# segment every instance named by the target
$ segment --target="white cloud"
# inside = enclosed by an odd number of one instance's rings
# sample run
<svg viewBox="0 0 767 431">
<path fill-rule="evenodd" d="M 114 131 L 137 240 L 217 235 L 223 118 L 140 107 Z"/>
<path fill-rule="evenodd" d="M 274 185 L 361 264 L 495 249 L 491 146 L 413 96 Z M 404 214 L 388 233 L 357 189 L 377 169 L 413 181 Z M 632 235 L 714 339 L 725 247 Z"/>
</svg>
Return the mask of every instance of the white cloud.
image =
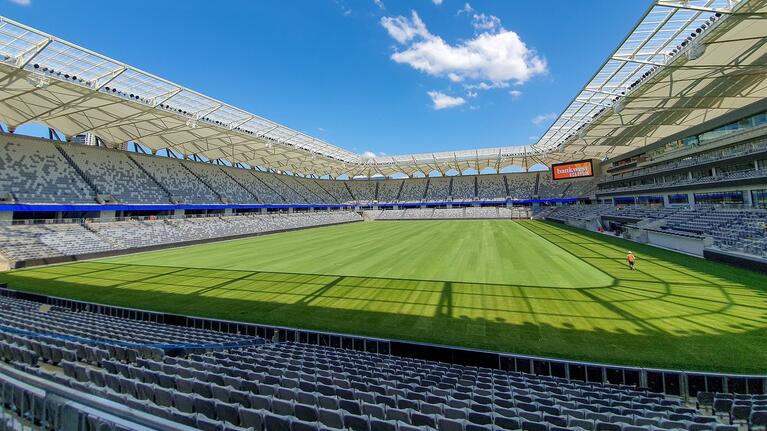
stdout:
<svg viewBox="0 0 767 431">
<path fill-rule="evenodd" d="M 431 97 L 433 104 L 433 109 L 438 110 L 459 106 L 467 102 L 464 98 L 460 97 L 455 97 L 436 91 L 430 91 L 426 93 Z"/>
<path fill-rule="evenodd" d="M 318 127 L 317 130 L 321 132 L 325 132 L 327 130 L 322 127 Z"/>
<path fill-rule="evenodd" d="M 469 90 L 466 95 L 470 98 L 474 98 L 478 96 L 478 93 L 473 91 Z"/>
<path fill-rule="evenodd" d="M 385 10 L 386 8 L 382 0 L 373 0 L 373 3 L 377 6 L 382 10 Z"/>
<path fill-rule="evenodd" d="M 343 15 L 346 16 L 350 16 L 352 12 L 353 11 L 349 8 L 347 8 L 343 10 Z"/>
<path fill-rule="evenodd" d="M 512 98 L 516 99 L 522 96 L 523 92 L 518 90 L 510 90 L 509 93 L 510 96 L 512 96 Z"/>
<path fill-rule="evenodd" d="M 480 82 L 476 84 L 468 84 L 464 85 L 464 88 L 468 89 L 483 90 L 487 90 L 499 88 L 506 88 L 510 85 L 506 82 Z"/>
<path fill-rule="evenodd" d="M 483 13 L 481 14 L 474 14 L 472 17 L 472 25 L 477 33 L 488 32 L 494 34 L 504 30 L 501 24 L 501 20 L 497 17 L 493 15 L 487 15 Z"/>
<path fill-rule="evenodd" d="M 432 0 L 434 4 L 438 6 L 442 4 L 443 2 L 443 0 Z"/>
<path fill-rule="evenodd" d="M 21 6 L 30 6 L 32 2 L 31 0 L 10 0 L 11 2 Z"/>
<path fill-rule="evenodd" d="M 531 135 L 533 136 L 529 136 L 528 139 L 532 141 L 536 141 L 540 139 L 540 137 L 535 135 Z"/>
<path fill-rule="evenodd" d="M 463 8 L 458 11 L 456 15 L 460 15 L 464 13 L 469 14 L 474 12 L 475 10 L 468 2 L 464 4 Z"/>
<path fill-rule="evenodd" d="M 471 105 L 469 107 L 470 110 L 478 110 L 480 107 L 481 106 Z"/>
<path fill-rule="evenodd" d="M 541 125 L 557 118 L 557 114 L 552 112 L 553 113 L 541 114 L 540 114 L 532 118 L 531 121 L 534 125 L 539 126 Z"/>
<path fill-rule="evenodd" d="M 493 33 L 487 28 L 471 39 L 452 46 L 440 37 L 430 33 L 417 13 L 413 11 L 409 19 L 403 16 L 391 17 L 383 17 L 380 22 L 392 38 L 406 47 L 392 54 L 391 59 L 398 63 L 409 65 L 415 69 L 432 76 L 447 77 L 453 81 L 471 79 L 507 85 L 507 81 L 522 83 L 534 76 L 547 72 L 546 61 L 534 51 L 529 49 L 516 33 L 500 27 L 500 20 L 492 25 Z"/>
<path fill-rule="evenodd" d="M 381 25 L 385 28 L 391 37 L 401 44 L 405 44 L 413 39 L 417 37 L 426 38 L 431 36 L 427 30 L 425 25 L 415 11 L 412 12 L 410 21 L 404 16 L 390 17 L 382 17 L 380 21 Z"/>
</svg>

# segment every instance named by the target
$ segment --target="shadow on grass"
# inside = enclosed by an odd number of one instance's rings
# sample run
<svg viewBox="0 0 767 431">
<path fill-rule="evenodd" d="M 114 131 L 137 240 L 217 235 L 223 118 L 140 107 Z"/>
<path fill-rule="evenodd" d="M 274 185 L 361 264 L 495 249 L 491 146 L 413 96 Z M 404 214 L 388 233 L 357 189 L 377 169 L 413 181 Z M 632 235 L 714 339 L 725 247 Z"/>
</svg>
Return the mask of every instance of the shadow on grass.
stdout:
<svg viewBox="0 0 767 431">
<path fill-rule="evenodd" d="M 0 282 L 6 282 L 11 288 L 82 300 L 173 313 L 444 344 L 616 364 L 749 373 L 767 373 L 767 300 L 748 281 L 755 281 L 743 273 L 730 277 L 728 268 L 711 267 L 709 272 L 700 272 L 679 254 L 664 258 L 635 246 L 648 270 L 629 272 L 623 266 L 620 246 L 545 224 L 533 224 L 526 227 L 609 275 L 616 280 L 612 286 L 570 288 L 329 275 L 209 269 L 91 262 L 36 268 L 0 274 Z M 680 280 L 680 284 L 664 281 L 661 272 L 649 271 L 655 264 L 672 273 L 691 271 L 696 275 Z M 587 253 L 580 253 L 583 244 L 592 241 Z M 707 292 L 695 297 L 695 290 Z"/>
</svg>

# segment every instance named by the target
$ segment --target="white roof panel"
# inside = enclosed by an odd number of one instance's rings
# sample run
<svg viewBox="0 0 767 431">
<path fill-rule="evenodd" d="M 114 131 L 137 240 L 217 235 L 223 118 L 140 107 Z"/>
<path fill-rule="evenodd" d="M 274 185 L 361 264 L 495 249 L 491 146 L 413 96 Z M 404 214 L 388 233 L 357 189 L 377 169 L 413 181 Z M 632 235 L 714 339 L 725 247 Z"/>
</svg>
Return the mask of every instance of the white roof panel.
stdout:
<svg viewBox="0 0 767 431">
<path fill-rule="evenodd" d="M 194 152 L 211 159 L 226 153 L 233 161 L 319 175 L 376 172 L 389 174 L 435 168 L 443 170 L 468 166 L 477 167 L 527 163 L 528 156 L 545 163 L 583 157 L 604 157 L 642 146 L 702 118 L 720 115 L 763 97 L 764 86 L 745 86 L 742 78 L 719 76 L 718 95 L 723 103 L 713 103 L 709 93 L 699 91 L 711 78 L 688 66 L 694 61 L 683 58 L 694 42 L 717 41 L 717 45 L 707 48 L 704 59 L 723 69 L 745 67 L 749 61 L 760 64 L 755 52 L 760 36 L 767 37 L 766 0 L 657 0 L 535 144 L 368 158 L 91 51 L 0 16 L 0 106 L 0 120 L 14 126 L 27 121 L 42 121 L 70 135 L 89 131 L 106 138 L 136 140 L 156 149 L 164 145 L 183 152 Z M 748 39 L 720 39 L 729 32 L 735 34 L 744 28 L 758 36 Z M 694 104 L 703 111 L 680 115 L 680 109 L 690 110 Z M 689 102 L 700 93 L 700 102 Z M 675 105 L 685 102 L 684 108 Z"/>
</svg>

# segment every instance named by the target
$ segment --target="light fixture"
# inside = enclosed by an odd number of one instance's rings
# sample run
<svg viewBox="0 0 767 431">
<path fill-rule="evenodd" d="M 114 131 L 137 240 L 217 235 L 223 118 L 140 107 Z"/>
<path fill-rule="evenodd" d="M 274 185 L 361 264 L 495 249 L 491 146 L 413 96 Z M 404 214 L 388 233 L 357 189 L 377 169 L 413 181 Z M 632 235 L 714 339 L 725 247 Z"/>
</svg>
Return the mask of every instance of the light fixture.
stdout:
<svg viewBox="0 0 767 431">
<path fill-rule="evenodd" d="M 619 99 L 614 103 L 612 107 L 613 111 L 617 114 L 620 114 L 623 110 L 625 106 L 624 107 L 624 103 L 622 99 Z"/>
<path fill-rule="evenodd" d="M 692 43 L 689 48 L 687 52 L 687 57 L 689 61 L 695 60 L 699 58 L 704 54 L 706 49 L 706 45 L 702 43 Z"/>
<path fill-rule="evenodd" d="M 30 74 L 27 79 L 30 84 L 36 88 L 41 89 L 47 88 L 50 83 L 50 79 L 48 77 L 36 75 L 34 74 Z"/>
</svg>

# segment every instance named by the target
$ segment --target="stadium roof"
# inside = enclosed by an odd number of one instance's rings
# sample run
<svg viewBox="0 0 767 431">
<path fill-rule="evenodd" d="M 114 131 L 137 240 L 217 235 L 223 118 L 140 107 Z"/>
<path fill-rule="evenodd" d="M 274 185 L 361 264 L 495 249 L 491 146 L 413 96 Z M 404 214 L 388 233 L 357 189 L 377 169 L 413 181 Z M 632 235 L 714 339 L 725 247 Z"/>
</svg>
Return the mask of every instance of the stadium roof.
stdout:
<svg viewBox="0 0 767 431">
<path fill-rule="evenodd" d="M 656 0 L 637 24 L 536 144 L 529 145 L 367 158 L 138 69 L 0 16 L 0 120 L 13 127 L 29 122 L 41 122 L 70 136 L 90 132 L 115 145 L 133 140 L 153 149 L 168 148 L 187 155 L 197 154 L 211 160 L 220 159 L 278 170 L 319 176 L 366 175 L 458 170 L 491 168 L 497 170 L 509 165 L 523 166 L 586 158 L 602 158 L 617 155 L 653 142 L 766 97 L 767 63 L 767 0 Z"/>
</svg>

